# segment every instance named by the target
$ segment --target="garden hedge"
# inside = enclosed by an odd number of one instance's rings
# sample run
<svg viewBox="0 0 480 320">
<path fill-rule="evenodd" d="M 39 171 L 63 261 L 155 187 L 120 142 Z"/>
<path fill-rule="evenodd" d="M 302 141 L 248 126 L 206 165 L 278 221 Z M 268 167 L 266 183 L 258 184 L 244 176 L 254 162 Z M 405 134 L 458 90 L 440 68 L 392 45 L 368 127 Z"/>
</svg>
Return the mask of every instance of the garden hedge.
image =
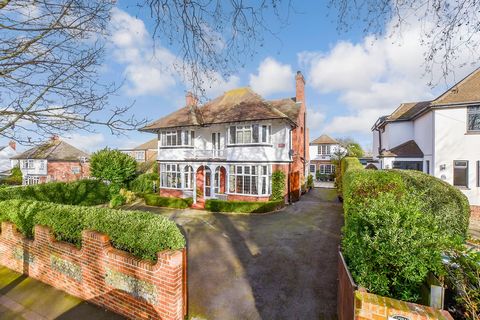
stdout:
<svg viewBox="0 0 480 320">
<path fill-rule="evenodd" d="M 262 213 L 271 212 L 279 209 L 285 205 L 284 200 L 279 200 L 264 202 L 235 201 L 229 201 L 214 199 L 210 199 L 206 201 L 205 206 L 206 210 L 214 212 L 225 212 L 248 213 Z"/>
<path fill-rule="evenodd" d="M 347 158 L 342 163 L 342 179 L 345 219 L 345 225 L 343 232 L 342 248 L 351 272 L 356 282 L 373 293 L 409 301 L 417 301 L 419 297 L 419 289 L 429 272 L 439 275 L 444 272 L 441 256 L 448 249 L 464 242 L 467 235 L 469 212 L 468 199 L 454 187 L 432 176 L 419 172 L 399 170 L 363 170 L 357 159 Z"/>
<path fill-rule="evenodd" d="M 155 261 L 157 252 L 168 249 L 179 249 L 185 247 L 185 240 L 175 223 L 162 216 L 142 211 L 134 211 L 114 210 L 105 208 L 65 205 L 29 200 L 9 200 L 0 202 L 0 221 L 9 221 L 15 224 L 20 232 L 31 239 L 33 235 L 33 227 L 37 224 L 50 227 L 53 231 L 57 240 L 65 241 L 81 246 L 81 234 L 83 230 L 93 230 L 107 234 L 110 238 L 113 246 L 119 249 L 127 251 L 140 258 Z"/>
<path fill-rule="evenodd" d="M 18 187 L 8 187 L 0 188 L 0 200 L 20 199 L 27 200 L 34 200 L 73 205 L 86 205 L 86 206 L 102 204 L 109 201 L 109 189 L 106 184 L 99 180 L 81 180 L 73 182 L 53 182 L 42 184 Z"/>
<path fill-rule="evenodd" d="M 133 180 L 129 183 L 129 189 L 134 192 L 137 193 L 153 193 L 153 186 L 155 182 L 157 187 L 159 186 L 159 175 L 156 173 L 145 173 L 138 176 Z"/>
<path fill-rule="evenodd" d="M 163 197 L 156 194 L 144 194 L 145 203 L 152 206 L 167 207 L 174 208 L 183 209 L 187 208 L 191 206 L 193 202 L 193 198 L 183 198 L 167 197 Z"/>
</svg>

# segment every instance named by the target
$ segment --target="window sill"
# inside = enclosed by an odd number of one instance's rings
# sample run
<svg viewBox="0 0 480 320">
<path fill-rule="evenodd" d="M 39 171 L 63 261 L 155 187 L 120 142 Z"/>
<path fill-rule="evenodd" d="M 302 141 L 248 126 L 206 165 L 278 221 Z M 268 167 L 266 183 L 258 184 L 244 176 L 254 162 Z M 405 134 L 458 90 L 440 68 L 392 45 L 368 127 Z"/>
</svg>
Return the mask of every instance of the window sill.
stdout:
<svg viewBox="0 0 480 320">
<path fill-rule="evenodd" d="M 227 192 L 225 193 L 226 195 L 241 196 L 258 197 L 270 197 L 270 194 L 259 195 L 251 194 L 243 194 Z"/>
<path fill-rule="evenodd" d="M 226 146 L 227 148 L 234 147 L 273 147 L 273 144 L 263 143 L 253 143 L 249 144 L 231 144 Z"/>
<path fill-rule="evenodd" d="M 464 134 L 467 135 L 480 135 L 480 131 L 468 131 Z"/>
<path fill-rule="evenodd" d="M 460 190 L 471 190 L 469 187 L 465 186 L 453 186 Z"/>
<path fill-rule="evenodd" d="M 192 146 L 160 146 L 159 149 L 194 149 L 194 147 Z"/>
</svg>

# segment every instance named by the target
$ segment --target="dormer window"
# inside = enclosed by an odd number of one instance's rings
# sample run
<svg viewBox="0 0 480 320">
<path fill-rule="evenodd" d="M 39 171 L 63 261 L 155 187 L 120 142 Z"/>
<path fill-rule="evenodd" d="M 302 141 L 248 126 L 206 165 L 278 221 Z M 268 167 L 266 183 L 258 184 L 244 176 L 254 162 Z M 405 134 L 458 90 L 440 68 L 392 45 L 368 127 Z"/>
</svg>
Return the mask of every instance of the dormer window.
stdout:
<svg viewBox="0 0 480 320">
<path fill-rule="evenodd" d="M 230 126 L 228 135 L 229 139 L 229 144 L 232 145 L 248 144 L 271 143 L 271 125 L 265 125 L 253 124 L 251 125 L 246 125 Z"/>
<path fill-rule="evenodd" d="M 171 146 L 193 146 L 194 136 L 194 131 L 186 130 L 171 130 L 167 131 L 160 132 L 160 144 L 162 147 Z"/>
<path fill-rule="evenodd" d="M 467 108 L 467 131 L 474 132 L 479 132 L 480 134 L 480 106 L 472 106 Z"/>
</svg>

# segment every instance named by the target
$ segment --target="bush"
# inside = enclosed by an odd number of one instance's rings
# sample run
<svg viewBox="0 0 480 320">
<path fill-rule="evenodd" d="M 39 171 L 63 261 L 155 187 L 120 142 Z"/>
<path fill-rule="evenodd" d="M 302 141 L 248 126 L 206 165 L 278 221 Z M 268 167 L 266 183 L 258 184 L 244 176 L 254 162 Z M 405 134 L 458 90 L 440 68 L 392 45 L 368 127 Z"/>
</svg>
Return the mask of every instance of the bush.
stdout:
<svg viewBox="0 0 480 320">
<path fill-rule="evenodd" d="M 92 176 L 102 180 L 109 181 L 112 185 L 112 194 L 118 193 L 119 189 L 126 186 L 128 182 L 134 179 L 136 174 L 136 161 L 130 156 L 118 150 L 113 150 L 106 148 L 92 154 L 90 161 L 90 171 Z"/>
<path fill-rule="evenodd" d="M 159 184 L 159 175 L 156 173 L 145 173 L 140 175 L 130 182 L 129 186 L 130 190 L 131 190 L 136 193 L 153 193 L 154 191 L 154 183 L 158 188 Z"/>
<path fill-rule="evenodd" d="M 96 180 L 80 180 L 73 182 L 53 182 L 42 184 L 20 187 L 9 187 L 0 189 L 0 200 L 18 199 L 29 200 L 34 200 L 73 205 L 85 205 L 85 206 L 102 204 L 108 202 L 109 198 L 109 188 L 102 181 Z"/>
<path fill-rule="evenodd" d="M 109 235 L 113 246 L 121 250 L 127 251 L 140 258 L 155 261 L 157 252 L 168 249 L 179 249 L 185 247 L 185 240 L 175 223 L 162 216 L 142 211 L 133 211 L 115 210 L 104 208 L 62 205 L 37 201 L 13 200 L 0 202 L 0 221 L 9 221 L 15 224 L 20 232 L 29 238 L 33 237 L 33 226 L 37 224 L 50 227 L 53 231 L 57 240 L 71 242 L 79 247 L 81 243 L 81 234 L 83 230 L 94 230 Z"/>
<path fill-rule="evenodd" d="M 313 175 L 309 174 L 307 178 L 307 188 L 311 189 L 312 188 L 314 187 Z"/>
<path fill-rule="evenodd" d="M 124 196 L 120 194 L 117 194 L 113 195 L 109 203 L 109 207 L 113 209 L 121 206 L 126 203 L 126 200 Z"/>
<path fill-rule="evenodd" d="M 352 170 L 363 169 L 363 167 L 358 159 L 359 158 L 351 157 L 344 157 L 340 162 L 335 172 L 335 186 L 337 189 L 337 191 L 339 198 L 343 198 L 343 177 L 344 173 L 348 170 Z"/>
<path fill-rule="evenodd" d="M 229 201 L 214 199 L 210 199 L 206 201 L 205 206 L 206 210 L 214 212 L 225 212 L 248 213 L 262 213 L 271 212 L 279 209 L 284 206 L 284 199 L 279 200 L 264 202 L 234 201 Z"/>
<path fill-rule="evenodd" d="M 119 193 L 125 200 L 125 203 L 129 204 L 133 202 L 136 198 L 136 197 L 135 193 L 126 189 L 122 188 Z"/>
<path fill-rule="evenodd" d="M 167 207 L 174 208 L 183 209 L 187 208 L 191 206 L 193 202 L 193 198 L 182 198 L 168 197 L 164 197 L 154 194 L 145 194 L 144 197 L 145 198 L 145 202 L 147 205 L 163 207 Z"/>
<path fill-rule="evenodd" d="M 273 201 L 278 200 L 282 200 L 284 199 L 285 189 L 285 173 L 282 171 L 277 170 L 272 173 L 272 189 L 271 200 Z"/>
<path fill-rule="evenodd" d="M 342 248 L 351 272 L 356 282 L 374 293 L 408 301 L 416 301 L 419 297 L 419 289 L 429 272 L 440 275 L 444 272 L 441 260 L 441 254 L 450 247 L 465 242 L 469 213 L 468 202 L 465 196 L 455 188 L 434 177 L 418 172 L 395 170 L 374 171 L 370 170 L 358 170 L 363 167 L 356 161 L 347 158 L 342 164 L 345 225 L 343 232 Z"/>
<path fill-rule="evenodd" d="M 23 176 L 19 166 L 15 166 L 11 171 L 11 175 L 1 181 L 0 182 L 7 185 L 22 185 L 23 180 Z"/>
</svg>

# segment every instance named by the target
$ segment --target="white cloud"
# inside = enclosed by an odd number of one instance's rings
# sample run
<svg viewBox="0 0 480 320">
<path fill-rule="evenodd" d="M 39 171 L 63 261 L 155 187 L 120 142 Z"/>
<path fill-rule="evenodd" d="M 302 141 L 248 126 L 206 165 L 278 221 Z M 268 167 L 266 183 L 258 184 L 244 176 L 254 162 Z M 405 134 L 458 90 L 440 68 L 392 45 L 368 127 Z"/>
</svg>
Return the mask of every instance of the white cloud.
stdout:
<svg viewBox="0 0 480 320">
<path fill-rule="evenodd" d="M 115 7 L 112 11 L 112 16 L 110 25 L 112 32 L 111 40 L 113 57 L 118 62 L 126 65 L 124 73 L 127 81 L 126 88 L 129 95 L 143 95 L 147 94 L 158 95 L 166 93 L 176 84 L 173 65 L 178 62 L 175 55 L 165 48 L 154 45 L 150 35 L 145 26 L 144 22 Z"/>
<path fill-rule="evenodd" d="M 324 124 L 325 116 L 326 118 L 325 114 L 319 111 L 312 109 L 307 109 L 307 126 L 309 129 L 311 133 L 316 133 Z"/>
<path fill-rule="evenodd" d="M 282 64 L 269 56 L 260 63 L 258 70 L 258 75 L 250 74 L 250 85 L 254 91 L 262 95 L 267 96 L 273 94 L 294 91 L 294 74 L 290 65 L 286 64 Z"/>
<path fill-rule="evenodd" d="M 236 88 L 240 86 L 240 78 L 235 75 L 230 76 L 228 79 L 224 79 L 218 72 L 214 72 L 206 76 L 202 77 L 204 78 L 203 83 L 204 81 L 205 91 L 206 95 L 210 98 L 214 98 L 222 94 L 226 91 Z"/>
<path fill-rule="evenodd" d="M 101 133 L 83 135 L 78 133 L 74 133 L 62 138 L 67 142 L 75 147 L 89 152 L 93 152 L 103 147 L 106 141 L 105 136 Z"/>
<path fill-rule="evenodd" d="M 298 55 L 299 64 L 308 69 L 308 84 L 321 94 L 331 93 L 336 95 L 339 103 L 347 108 L 350 114 L 335 117 L 325 126 L 325 132 L 345 134 L 352 133 L 360 133 L 369 134 L 372 125 L 378 117 L 390 113 L 403 102 L 411 102 L 432 99 L 447 87 L 441 86 L 432 89 L 429 85 L 430 80 L 439 80 L 442 76 L 441 66 L 434 65 L 431 75 L 425 77 L 425 54 L 428 49 L 423 46 L 421 40 L 427 27 L 431 27 L 426 23 L 420 24 L 414 16 L 412 20 L 404 23 L 402 30 L 396 30 L 392 37 L 393 23 L 388 25 L 384 36 L 375 37 L 367 36 L 358 43 L 343 41 L 337 43 L 327 52 L 303 52 Z M 450 84 L 454 84 L 453 77 L 457 80 L 473 70 L 463 67 L 465 62 L 470 58 L 469 53 L 458 52 L 459 58 L 455 72 L 451 75 Z"/>
</svg>

